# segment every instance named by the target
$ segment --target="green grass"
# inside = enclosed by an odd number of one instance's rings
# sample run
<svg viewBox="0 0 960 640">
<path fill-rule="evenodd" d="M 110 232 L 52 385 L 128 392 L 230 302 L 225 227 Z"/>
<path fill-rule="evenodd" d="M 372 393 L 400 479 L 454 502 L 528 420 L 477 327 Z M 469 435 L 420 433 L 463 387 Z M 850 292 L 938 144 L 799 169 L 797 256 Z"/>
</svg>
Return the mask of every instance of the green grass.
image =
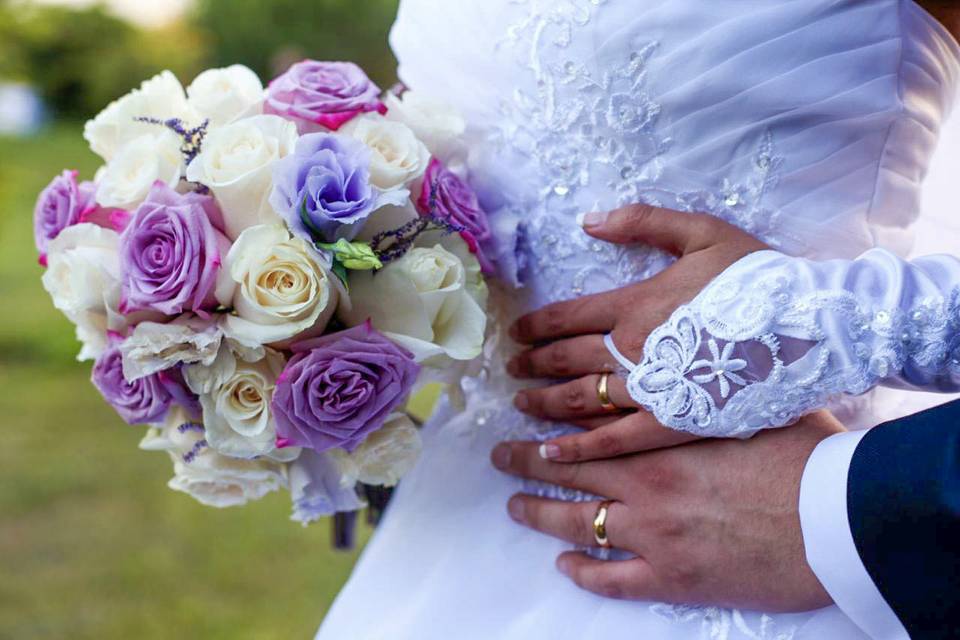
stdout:
<svg viewBox="0 0 960 640">
<path fill-rule="evenodd" d="M 63 167 L 77 168 L 86 179 L 98 165 L 82 140 L 79 125 L 61 125 L 29 140 L 0 139 L 0 477 L 0 639 L 143 640 L 180 638 L 282 640 L 311 637 L 355 560 L 355 555 L 330 551 L 328 522 L 305 528 L 289 521 L 288 495 L 279 493 L 241 509 L 219 510 L 206 508 L 164 486 L 172 473 L 168 458 L 136 449 L 143 430 L 123 424 L 89 384 L 89 365 L 73 361 L 78 348 L 68 322 L 54 309 L 42 287 L 32 237 L 32 205 L 37 192 Z"/>
</svg>

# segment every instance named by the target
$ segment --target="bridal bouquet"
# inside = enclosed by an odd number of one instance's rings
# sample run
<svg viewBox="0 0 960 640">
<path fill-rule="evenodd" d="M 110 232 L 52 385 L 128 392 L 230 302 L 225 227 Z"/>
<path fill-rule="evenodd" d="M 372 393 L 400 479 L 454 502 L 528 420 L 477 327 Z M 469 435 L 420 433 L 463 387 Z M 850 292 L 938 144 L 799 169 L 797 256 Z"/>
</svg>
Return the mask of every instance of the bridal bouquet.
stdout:
<svg viewBox="0 0 960 640">
<path fill-rule="evenodd" d="M 420 435 L 404 409 L 412 390 L 427 380 L 454 380 L 481 352 L 485 337 L 488 223 L 474 193 L 456 168 L 464 122 L 447 108 L 400 89 L 384 95 L 355 64 L 304 60 L 264 87 L 258 77 L 243 65 L 204 71 L 185 89 L 171 72 L 163 72 L 110 105 L 85 126 L 84 137 L 105 163 L 92 181 L 80 181 L 76 171 L 64 171 L 40 194 L 35 211 L 35 239 L 45 271 L 42 280 L 55 305 L 76 325 L 81 360 L 93 360 L 92 383 L 126 423 L 150 427 L 140 447 L 169 453 L 175 471 L 169 486 L 213 507 L 237 506 L 283 488 L 292 494 L 294 519 L 306 523 L 326 514 L 355 512 L 381 487 L 393 486 L 412 467 L 420 451 Z"/>
</svg>

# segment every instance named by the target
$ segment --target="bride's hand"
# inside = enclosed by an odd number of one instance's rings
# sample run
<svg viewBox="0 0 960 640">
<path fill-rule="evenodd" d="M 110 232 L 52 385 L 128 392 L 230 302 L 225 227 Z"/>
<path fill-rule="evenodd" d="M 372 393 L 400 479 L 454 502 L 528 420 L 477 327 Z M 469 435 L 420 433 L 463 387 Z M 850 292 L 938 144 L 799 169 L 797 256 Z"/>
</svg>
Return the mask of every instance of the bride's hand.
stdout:
<svg viewBox="0 0 960 640">
<path fill-rule="evenodd" d="M 604 334 L 611 333 L 615 345 L 627 358 L 640 362 L 646 337 L 681 305 L 690 301 L 716 276 L 745 255 L 768 247 L 756 238 L 712 216 L 673 211 L 645 205 L 633 205 L 608 213 L 588 213 L 583 220 L 584 231 L 597 239 L 620 244 L 647 243 L 678 256 L 678 260 L 666 270 L 647 280 L 613 291 L 553 304 L 518 319 L 511 329 L 512 338 L 523 344 L 534 346 L 508 362 L 508 371 L 517 378 L 574 379 L 542 388 L 521 391 L 514 400 L 520 411 L 544 419 L 562 421 L 584 427 L 587 431 L 549 441 L 539 449 L 543 458 L 566 462 L 605 458 L 692 441 L 693 436 L 664 428 L 630 398 L 623 380 L 617 376 L 607 377 L 609 400 L 621 410 L 614 412 L 603 409 L 598 391 L 601 373 L 615 371 L 618 365 L 604 345 Z"/>
</svg>

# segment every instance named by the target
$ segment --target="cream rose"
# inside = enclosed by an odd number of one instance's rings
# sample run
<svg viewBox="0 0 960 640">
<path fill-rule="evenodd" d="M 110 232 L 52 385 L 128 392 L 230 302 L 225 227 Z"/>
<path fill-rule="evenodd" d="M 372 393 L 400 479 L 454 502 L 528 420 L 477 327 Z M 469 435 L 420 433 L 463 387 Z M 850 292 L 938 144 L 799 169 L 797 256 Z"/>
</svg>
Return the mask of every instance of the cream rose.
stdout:
<svg viewBox="0 0 960 640">
<path fill-rule="evenodd" d="M 184 315 L 168 323 L 142 322 L 137 325 L 132 333 L 120 346 L 123 365 L 123 374 L 126 379 L 132 381 L 172 367 L 182 363 L 209 365 L 216 359 L 222 340 L 222 332 L 213 322 L 191 315 Z"/>
<path fill-rule="evenodd" d="M 140 444 L 141 449 L 168 452 L 174 463 L 174 477 L 167 483 L 171 489 L 189 494 L 204 505 L 221 508 L 242 505 L 250 501 L 257 500 L 269 493 L 288 486 L 285 468 L 282 464 L 265 458 L 246 460 L 221 455 L 207 445 L 203 426 L 192 421 L 182 408 L 176 407 L 169 412 L 162 428 L 150 429 Z"/>
<path fill-rule="evenodd" d="M 52 298 L 54 306 L 70 316 L 92 311 L 106 313 L 108 308 L 115 308 L 119 299 L 120 267 L 118 250 L 119 246 L 119 235 L 114 231 L 89 223 L 81 223 L 65 229 L 48 245 L 48 267 L 42 277 L 42 283 Z"/>
<path fill-rule="evenodd" d="M 188 180 L 210 187 L 223 211 L 227 236 L 234 240 L 246 229 L 254 225 L 274 223 L 280 219 L 267 201 L 272 188 L 271 170 L 274 163 L 292 152 L 298 136 L 296 124 L 274 115 L 259 115 L 242 119 L 211 131 L 204 141 L 201 152 L 188 166 L 186 174 Z"/>
<path fill-rule="evenodd" d="M 182 85 L 171 71 L 165 71 L 144 82 L 141 86 L 110 104 L 92 120 L 87 122 L 84 128 L 84 136 L 93 151 L 109 162 L 122 147 L 144 134 L 153 134 L 161 129 L 158 125 L 136 121 L 142 116 L 162 120 L 178 117 L 189 124 L 199 124 L 197 116 L 189 106 Z"/>
<path fill-rule="evenodd" d="M 374 432 L 352 453 L 341 450 L 333 450 L 343 476 L 342 486 L 353 486 L 358 482 L 375 486 L 395 486 L 415 465 L 422 450 L 422 441 L 418 430 L 408 415 L 397 413 L 390 416 L 382 428 Z"/>
<path fill-rule="evenodd" d="M 331 273 L 323 256 L 302 238 L 292 237 L 283 224 L 252 226 L 237 238 L 227 256 L 225 267 L 238 286 L 233 301 L 235 313 L 223 317 L 222 326 L 226 335 L 247 346 L 281 343 L 297 336 L 321 334 L 340 302 L 346 303 L 347 299 L 339 279 Z"/>
<path fill-rule="evenodd" d="M 386 118 L 406 124 L 426 147 L 432 155 L 445 160 L 455 152 L 466 129 L 465 120 L 452 108 L 444 103 L 432 100 L 414 91 L 406 91 L 401 98 L 391 93 L 384 99 L 388 110 Z"/>
<path fill-rule="evenodd" d="M 449 236 L 431 247 L 416 247 L 375 274 L 362 272 L 351 274 L 351 307 L 342 309 L 341 314 L 348 324 L 355 325 L 369 318 L 379 330 L 414 353 L 419 362 L 429 365 L 443 364 L 449 359 L 462 361 L 471 360 L 481 354 L 486 326 L 486 289 L 476 260 L 458 236 Z"/>
<path fill-rule="evenodd" d="M 277 431 L 269 408 L 277 378 L 282 371 L 286 359 L 278 352 L 267 348 L 263 358 L 250 363 L 235 355 L 224 345 L 218 364 L 216 385 L 195 385 L 197 369 L 203 369 L 202 365 L 186 366 L 186 378 L 193 391 L 199 394 L 207 440 L 212 448 L 223 455 L 241 458 L 267 456 L 282 461 L 290 461 L 297 457 L 299 450 L 294 448 L 277 449 L 275 445 Z"/>
<path fill-rule="evenodd" d="M 370 176 L 372 184 L 382 190 L 387 191 L 404 188 L 412 181 L 424 174 L 430 158 L 428 150 L 409 127 L 400 122 L 389 120 L 378 114 L 368 114 L 356 118 L 343 127 L 342 131 L 360 141 L 371 149 Z"/>
<path fill-rule="evenodd" d="M 135 138 L 122 147 L 97 175 L 96 202 L 103 207 L 132 210 L 144 201 L 154 184 L 159 181 L 174 189 L 178 186 L 183 172 L 183 158 L 180 150 L 181 144 L 180 139 L 172 131 L 161 130 Z"/>
<path fill-rule="evenodd" d="M 225 68 L 209 69 L 199 74 L 187 89 L 188 103 L 201 119 L 208 119 L 211 126 L 222 126 L 242 118 L 261 114 L 265 96 L 263 85 L 258 76 L 246 66 L 237 64 Z"/>
</svg>

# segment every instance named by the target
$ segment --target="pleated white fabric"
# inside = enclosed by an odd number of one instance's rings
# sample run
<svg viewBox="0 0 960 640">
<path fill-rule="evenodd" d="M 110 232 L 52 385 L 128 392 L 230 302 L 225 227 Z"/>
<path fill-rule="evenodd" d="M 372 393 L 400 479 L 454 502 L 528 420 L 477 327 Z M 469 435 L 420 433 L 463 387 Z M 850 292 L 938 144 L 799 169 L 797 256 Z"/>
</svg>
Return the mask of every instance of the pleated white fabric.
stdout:
<svg viewBox="0 0 960 640">
<path fill-rule="evenodd" d="M 906 254 L 920 206 L 921 183 L 954 95 L 960 68 L 960 47 L 941 26 L 912 0 L 726 0 L 403 0 L 392 38 L 403 80 L 413 89 L 454 103 L 470 121 L 470 170 L 498 231 L 502 261 L 525 286 L 496 292 L 496 324 L 501 327 L 522 311 L 552 301 L 621 286 L 659 271 L 670 259 L 650 249 L 613 247 L 587 239 L 576 224 L 577 213 L 640 201 L 711 213 L 753 232 L 786 253 L 817 258 L 853 257 L 876 245 Z M 515 387 L 502 370 L 510 342 L 500 335 L 489 349 L 486 375 L 469 389 L 467 409 L 457 414 L 445 406 L 426 428 L 423 460 L 400 488 L 387 515 L 317 635 L 318 639 L 545 639 L 634 638 L 734 640 L 854 639 L 866 636 L 836 608 L 790 615 L 605 600 L 578 590 L 554 569 L 554 558 L 567 546 L 514 525 L 504 512 L 508 496 L 521 489 L 569 499 L 583 498 L 550 487 L 525 486 L 494 471 L 487 460 L 490 449 L 502 438 L 538 438 L 564 428 L 527 421 L 509 407 Z M 874 421 L 867 398 L 837 407 L 851 426 Z"/>
</svg>

